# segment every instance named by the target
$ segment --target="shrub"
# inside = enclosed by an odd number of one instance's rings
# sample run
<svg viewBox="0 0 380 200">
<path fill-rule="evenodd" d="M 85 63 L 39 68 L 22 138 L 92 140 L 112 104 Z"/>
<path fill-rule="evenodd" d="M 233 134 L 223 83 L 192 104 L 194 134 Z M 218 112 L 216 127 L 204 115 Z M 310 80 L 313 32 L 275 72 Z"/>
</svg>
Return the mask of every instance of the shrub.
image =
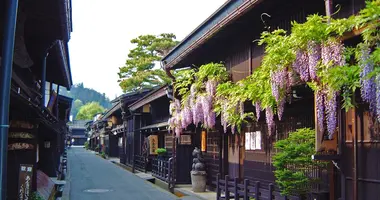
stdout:
<svg viewBox="0 0 380 200">
<path fill-rule="evenodd" d="M 326 166 L 322 163 L 313 161 L 311 157 L 315 152 L 315 130 L 307 128 L 298 129 L 294 132 L 290 133 L 288 139 L 281 140 L 275 143 L 274 147 L 279 151 L 273 158 L 275 168 L 276 183 L 280 186 L 282 195 L 303 195 L 309 192 L 310 187 L 311 183 L 318 181 L 317 177 L 311 177 L 305 172 L 312 167 L 322 167 Z"/>
<path fill-rule="evenodd" d="M 30 197 L 31 200 L 44 200 L 43 197 L 40 196 L 37 192 L 33 192 Z"/>
<path fill-rule="evenodd" d="M 106 158 L 106 155 L 104 151 L 103 150 L 100 154 L 100 155 L 102 158 Z"/>
<path fill-rule="evenodd" d="M 167 150 L 164 148 L 158 148 L 157 150 L 156 148 L 156 153 L 160 156 L 164 155 L 165 153 L 166 155 Z"/>
<path fill-rule="evenodd" d="M 84 144 L 84 147 L 87 151 L 89 148 L 89 142 L 87 140 Z"/>
</svg>

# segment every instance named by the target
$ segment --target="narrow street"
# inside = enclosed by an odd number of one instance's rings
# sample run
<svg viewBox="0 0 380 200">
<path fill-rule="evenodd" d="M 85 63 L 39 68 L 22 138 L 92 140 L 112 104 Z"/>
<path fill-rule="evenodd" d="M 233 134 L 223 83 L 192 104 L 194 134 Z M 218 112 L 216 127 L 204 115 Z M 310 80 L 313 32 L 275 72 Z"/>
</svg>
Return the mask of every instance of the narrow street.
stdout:
<svg viewBox="0 0 380 200">
<path fill-rule="evenodd" d="M 141 200 L 147 200 L 151 199 L 158 200 L 163 200 L 180 199 L 170 193 L 143 180 L 131 173 L 115 165 L 109 161 L 101 158 L 93 153 L 80 147 L 72 147 L 68 152 L 68 162 L 69 164 L 68 181 L 70 181 L 70 200 Z"/>
</svg>

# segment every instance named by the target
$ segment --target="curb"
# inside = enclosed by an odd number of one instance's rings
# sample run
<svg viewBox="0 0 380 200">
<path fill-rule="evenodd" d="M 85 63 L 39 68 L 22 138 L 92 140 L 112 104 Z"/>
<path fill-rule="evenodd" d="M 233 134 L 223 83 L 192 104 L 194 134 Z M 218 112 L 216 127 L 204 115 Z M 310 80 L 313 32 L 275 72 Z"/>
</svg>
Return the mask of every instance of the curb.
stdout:
<svg viewBox="0 0 380 200">
<path fill-rule="evenodd" d="M 70 159 L 67 159 L 66 174 L 66 179 L 65 177 L 66 182 L 62 195 L 61 200 L 70 200 L 70 182 L 71 174 L 69 169 L 70 164 L 69 163 L 71 162 Z"/>
<path fill-rule="evenodd" d="M 175 192 L 176 196 L 178 196 L 177 194 L 181 195 L 182 196 L 190 196 L 195 197 L 201 200 L 210 200 L 208 199 L 203 197 L 196 193 L 182 189 L 183 188 L 174 188 L 174 194 Z"/>
<path fill-rule="evenodd" d="M 156 177 L 154 183 L 144 179 L 147 182 L 174 195 L 180 198 L 183 197 L 188 196 L 195 197 L 201 200 L 209 200 L 195 193 L 190 192 L 185 190 L 181 188 L 174 188 L 173 192 L 171 192 L 168 188 L 168 184 L 165 182 L 157 178 Z M 136 173 L 132 173 L 132 167 L 119 163 L 118 163 L 114 161 L 109 161 L 112 163 L 130 172 L 137 177 L 141 179 L 143 179 L 135 174 Z M 140 172 L 139 170 L 135 170 L 136 172 Z M 141 173 L 143 173 L 142 171 Z"/>
</svg>

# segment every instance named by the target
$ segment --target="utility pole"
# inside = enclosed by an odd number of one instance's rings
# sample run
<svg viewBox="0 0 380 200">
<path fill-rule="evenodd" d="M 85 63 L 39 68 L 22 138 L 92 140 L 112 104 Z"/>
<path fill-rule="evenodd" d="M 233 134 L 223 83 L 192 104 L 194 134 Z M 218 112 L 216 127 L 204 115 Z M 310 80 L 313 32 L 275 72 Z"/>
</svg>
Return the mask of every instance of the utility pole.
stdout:
<svg viewBox="0 0 380 200">
<path fill-rule="evenodd" d="M 11 78 L 13 63 L 13 58 L 15 35 L 16 25 L 18 5 L 18 0 L 7 0 L 5 4 L 5 11 L 6 13 L 4 23 L 3 43 L 2 50 L 2 55 L 0 73 L 0 96 L 1 100 L 0 107 L 0 200 L 6 200 L 7 194 L 7 156 L 8 140 L 9 118 L 9 109 Z"/>
</svg>

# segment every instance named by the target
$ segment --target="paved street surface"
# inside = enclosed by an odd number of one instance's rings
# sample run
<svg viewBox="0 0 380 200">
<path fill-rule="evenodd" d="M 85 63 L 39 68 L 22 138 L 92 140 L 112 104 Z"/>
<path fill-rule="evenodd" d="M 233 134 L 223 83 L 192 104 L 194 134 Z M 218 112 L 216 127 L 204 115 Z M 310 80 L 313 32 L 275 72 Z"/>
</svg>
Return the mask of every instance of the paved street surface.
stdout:
<svg viewBox="0 0 380 200">
<path fill-rule="evenodd" d="M 67 180 L 69 181 L 70 195 L 70 200 L 151 200 L 171 200 L 180 199 L 172 194 L 156 186 L 141 179 L 128 171 L 119 167 L 107 160 L 103 159 L 91 152 L 79 147 L 74 147 L 68 150 L 68 159 L 69 169 Z M 187 197 L 183 199 L 194 199 L 193 197 Z"/>
</svg>

